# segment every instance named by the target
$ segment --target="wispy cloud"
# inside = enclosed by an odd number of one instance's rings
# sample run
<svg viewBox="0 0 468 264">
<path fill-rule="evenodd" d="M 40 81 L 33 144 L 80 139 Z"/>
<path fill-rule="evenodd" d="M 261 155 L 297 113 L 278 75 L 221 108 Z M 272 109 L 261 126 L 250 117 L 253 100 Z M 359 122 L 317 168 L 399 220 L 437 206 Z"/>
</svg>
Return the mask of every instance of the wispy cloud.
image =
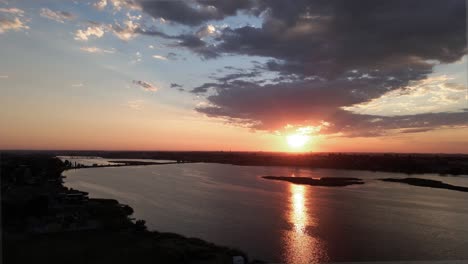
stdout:
<svg viewBox="0 0 468 264">
<path fill-rule="evenodd" d="M 84 85 L 83 83 L 75 83 L 71 85 L 73 86 L 71 87 L 78 87 L 76 88 L 81 87 L 85 86 Z"/>
<path fill-rule="evenodd" d="M 133 82 L 132 83 L 142 88 L 143 90 L 152 92 L 156 92 L 158 89 L 158 88 L 151 84 L 151 83 L 139 80 L 133 80 Z"/>
<path fill-rule="evenodd" d="M 156 59 L 163 60 L 167 60 L 167 57 L 159 55 L 153 55 L 152 57 Z"/>
<path fill-rule="evenodd" d="M 97 47 L 91 46 L 87 46 L 85 47 L 81 47 L 80 50 L 90 53 L 96 53 L 100 54 L 104 53 L 111 54 L 115 53 L 115 49 L 104 49 Z"/>
<path fill-rule="evenodd" d="M 0 8 L 0 12 L 5 13 L 6 13 L 14 15 L 22 16 L 24 15 L 24 11 L 20 9 L 16 8 Z"/>
<path fill-rule="evenodd" d="M 0 79 L 8 79 L 9 76 L 7 75 L 0 75 Z"/>
<path fill-rule="evenodd" d="M 11 30 L 18 31 L 24 29 L 29 29 L 29 26 L 28 26 L 22 21 L 17 17 L 16 17 L 12 19 L 6 18 L 0 18 L 0 34 Z"/>
<path fill-rule="evenodd" d="M 53 20 L 60 23 L 64 23 L 67 20 L 72 20 L 76 18 L 77 17 L 73 14 L 68 12 L 62 11 L 54 11 L 50 9 L 46 8 L 42 8 L 40 12 L 40 16 L 48 19 Z"/>
<path fill-rule="evenodd" d="M 131 56 L 131 60 L 130 62 L 131 64 L 135 64 L 141 62 L 142 60 L 142 56 L 141 52 L 137 51 L 134 55 Z"/>
<path fill-rule="evenodd" d="M 142 110 L 144 107 L 144 100 L 132 100 L 128 101 L 125 105 L 130 108 L 136 110 Z"/>
</svg>

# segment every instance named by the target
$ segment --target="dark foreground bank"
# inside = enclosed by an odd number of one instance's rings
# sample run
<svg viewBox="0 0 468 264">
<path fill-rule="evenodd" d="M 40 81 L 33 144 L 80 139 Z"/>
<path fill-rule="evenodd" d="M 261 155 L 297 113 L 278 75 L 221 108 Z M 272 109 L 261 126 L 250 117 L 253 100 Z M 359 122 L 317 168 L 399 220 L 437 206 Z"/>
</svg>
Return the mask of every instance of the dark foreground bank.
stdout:
<svg viewBox="0 0 468 264">
<path fill-rule="evenodd" d="M 177 234 L 148 231 L 143 220 L 135 220 L 131 218 L 133 211 L 129 206 L 123 205 L 114 200 L 102 199 L 89 199 L 87 193 L 64 187 L 61 174 L 66 167 L 59 159 L 46 155 L 22 155 L 4 154 L 0 157 L 1 167 L 2 240 L 2 263 L 150 263 L 232 263 L 244 259 L 240 263 L 249 263 L 246 254 L 238 250 L 220 246 L 195 238 L 187 238 Z"/>
</svg>

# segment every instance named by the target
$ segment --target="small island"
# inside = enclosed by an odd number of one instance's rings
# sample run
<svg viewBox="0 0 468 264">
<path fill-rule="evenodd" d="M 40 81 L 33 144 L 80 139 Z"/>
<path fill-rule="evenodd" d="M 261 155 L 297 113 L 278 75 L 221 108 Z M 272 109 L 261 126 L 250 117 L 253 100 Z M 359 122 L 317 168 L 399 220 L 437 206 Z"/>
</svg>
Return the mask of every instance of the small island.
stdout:
<svg viewBox="0 0 468 264">
<path fill-rule="evenodd" d="M 336 187 L 340 187 L 357 184 L 364 184 L 363 180 L 358 178 L 344 177 L 325 177 L 318 179 L 311 178 L 305 177 L 298 177 L 276 176 L 263 176 L 262 178 L 270 180 L 285 181 L 297 184 L 316 186 Z"/>
<path fill-rule="evenodd" d="M 381 179 L 382 181 L 389 182 L 397 182 L 415 186 L 426 187 L 444 189 L 458 191 L 464 192 L 468 192 L 468 187 L 458 186 L 445 183 L 441 181 L 432 180 L 419 178 L 384 178 L 386 179 Z"/>
</svg>

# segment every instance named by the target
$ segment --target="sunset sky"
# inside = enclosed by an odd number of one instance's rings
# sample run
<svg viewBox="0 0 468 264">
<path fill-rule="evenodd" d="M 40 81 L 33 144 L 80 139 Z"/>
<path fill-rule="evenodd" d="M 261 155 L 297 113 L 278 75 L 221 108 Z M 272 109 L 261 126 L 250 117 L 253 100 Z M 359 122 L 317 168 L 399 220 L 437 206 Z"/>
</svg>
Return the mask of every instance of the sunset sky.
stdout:
<svg viewBox="0 0 468 264">
<path fill-rule="evenodd" d="M 173 150 L 300 151 L 326 152 L 330 151 L 363 152 L 435 152 L 468 153 L 468 108 L 465 0 L 369 0 L 293 1 L 243 0 L 201 0 L 179 1 L 139 0 L 47 0 L 28 1 L 0 0 L 0 149 Z"/>
</svg>

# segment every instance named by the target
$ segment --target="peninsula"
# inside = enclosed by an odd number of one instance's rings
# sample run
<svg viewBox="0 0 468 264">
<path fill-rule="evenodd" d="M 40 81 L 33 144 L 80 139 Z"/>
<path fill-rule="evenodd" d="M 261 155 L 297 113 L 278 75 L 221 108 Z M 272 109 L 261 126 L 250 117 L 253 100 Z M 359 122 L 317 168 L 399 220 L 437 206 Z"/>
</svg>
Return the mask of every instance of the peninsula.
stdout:
<svg viewBox="0 0 468 264">
<path fill-rule="evenodd" d="M 441 181 L 432 180 L 428 179 L 416 178 L 384 178 L 386 179 L 381 179 L 382 181 L 389 182 L 393 182 L 404 183 L 410 185 L 424 187 L 436 188 L 443 189 L 458 191 L 464 192 L 468 192 L 468 187 L 460 186 L 453 185 L 445 183 Z"/>
</svg>

